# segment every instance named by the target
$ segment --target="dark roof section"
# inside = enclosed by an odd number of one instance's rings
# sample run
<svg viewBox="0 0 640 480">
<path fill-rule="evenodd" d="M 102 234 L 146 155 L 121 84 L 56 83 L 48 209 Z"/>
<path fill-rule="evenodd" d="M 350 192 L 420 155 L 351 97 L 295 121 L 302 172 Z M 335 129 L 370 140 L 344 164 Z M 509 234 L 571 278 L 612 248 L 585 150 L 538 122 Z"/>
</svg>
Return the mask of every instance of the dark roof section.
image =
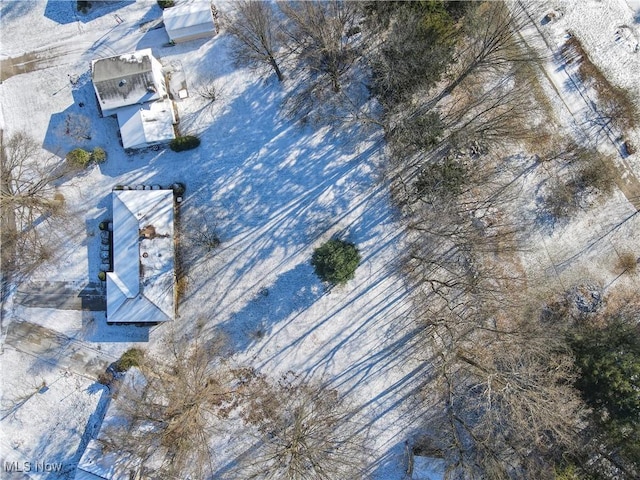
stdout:
<svg viewBox="0 0 640 480">
<path fill-rule="evenodd" d="M 157 89 L 154 79 L 151 57 L 147 56 L 125 55 L 96 60 L 93 65 L 92 78 L 101 101 L 118 98 L 127 99 L 131 95 L 134 102 L 144 97 L 146 93 L 155 94 Z"/>
</svg>

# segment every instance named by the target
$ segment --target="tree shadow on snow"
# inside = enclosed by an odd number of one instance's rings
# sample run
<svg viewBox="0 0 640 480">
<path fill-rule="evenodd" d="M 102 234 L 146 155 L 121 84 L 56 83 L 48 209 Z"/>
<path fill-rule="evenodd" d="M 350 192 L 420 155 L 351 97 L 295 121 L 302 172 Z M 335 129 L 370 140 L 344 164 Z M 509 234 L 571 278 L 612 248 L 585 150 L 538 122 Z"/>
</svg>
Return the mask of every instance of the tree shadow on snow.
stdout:
<svg viewBox="0 0 640 480">
<path fill-rule="evenodd" d="M 92 0 L 86 3 L 88 4 L 84 12 L 78 9 L 78 2 L 70 0 L 48 0 L 44 13 L 44 16 L 60 24 L 67 24 L 79 21 L 80 22 L 87 23 L 100 17 L 114 12 L 135 2 L 135 0 L 107 1 Z M 16 2 L 19 3 L 29 3 L 27 2 Z"/>
<path fill-rule="evenodd" d="M 326 292 L 313 272 L 311 265 L 299 265 L 296 267 L 280 275 L 273 284 L 263 287 L 254 298 L 250 299 L 241 310 L 232 315 L 229 320 L 219 325 L 219 329 L 226 334 L 234 351 L 244 351 L 254 343 L 259 341 L 268 335 L 273 326 L 279 324 L 293 314 L 301 312 L 307 309 Z"/>
<path fill-rule="evenodd" d="M 27 14 L 36 4 L 35 2 L 19 1 L 5 1 L 0 3 L 0 17 L 5 24 L 10 21 L 15 20 Z"/>
<path fill-rule="evenodd" d="M 207 172 L 208 181 L 187 187 L 191 194 L 183 206 L 185 224 L 196 225 L 213 216 L 224 242 L 215 255 L 226 260 L 213 274 L 217 278 L 232 271 L 238 282 L 278 248 L 286 248 L 288 259 L 310 245 L 319 237 L 343 224 L 343 230 L 351 221 L 347 217 L 354 214 L 353 199 L 371 184 L 372 170 L 366 159 L 377 152 L 379 145 L 371 145 L 358 151 L 337 133 L 324 129 L 312 136 L 308 129 L 279 118 L 273 110 L 273 89 L 257 85 L 233 100 L 207 130 L 199 133 L 204 145 L 185 157 L 186 165 L 197 165 Z M 360 218 L 372 227 L 376 220 L 367 214 Z M 189 292 L 189 296 L 199 293 L 197 289 Z M 334 142 L 344 142 L 338 149 Z M 227 291 L 236 285 L 228 285 Z"/>
<path fill-rule="evenodd" d="M 50 118 L 42 148 L 63 159 L 68 152 L 76 148 L 81 148 L 89 150 L 96 146 L 102 147 L 107 152 L 107 163 L 110 154 L 116 154 L 115 149 L 123 149 L 119 143 L 117 123 L 114 117 L 101 118 L 96 97 L 91 80 L 90 72 L 86 72 L 78 78 L 70 78 L 69 86 L 72 90 L 73 102 L 64 111 L 53 114 Z"/>
</svg>

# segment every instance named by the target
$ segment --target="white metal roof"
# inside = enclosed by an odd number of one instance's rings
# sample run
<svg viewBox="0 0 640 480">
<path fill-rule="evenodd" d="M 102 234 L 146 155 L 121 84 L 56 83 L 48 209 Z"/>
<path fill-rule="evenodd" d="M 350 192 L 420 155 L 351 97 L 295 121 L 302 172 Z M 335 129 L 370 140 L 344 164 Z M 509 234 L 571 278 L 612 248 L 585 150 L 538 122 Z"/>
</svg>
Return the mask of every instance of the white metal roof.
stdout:
<svg viewBox="0 0 640 480">
<path fill-rule="evenodd" d="M 163 11 L 163 15 L 165 27 L 171 39 L 175 39 L 186 36 L 207 32 L 215 32 L 215 27 L 210 3 L 207 1 L 202 2 L 196 2 L 168 8 Z"/>
<path fill-rule="evenodd" d="M 157 101 L 140 105 L 134 105 L 117 109 L 117 118 L 124 148 L 142 148 L 146 146 L 170 141 L 175 138 L 174 128 L 175 118 L 172 105 L 170 100 Z"/>
<path fill-rule="evenodd" d="M 87 445 L 75 474 L 75 480 L 130 480 L 130 473 L 128 470 L 122 471 L 122 469 L 118 468 L 119 452 L 104 452 L 101 440 L 91 439 Z"/>
<path fill-rule="evenodd" d="M 112 322 L 160 322 L 172 320 L 175 312 L 174 297 L 175 278 L 174 271 L 173 190 L 123 190 L 113 192 L 112 198 L 113 210 L 113 272 L 107 272 L 107 321 Z"/>
<path fill-rule="evenodd" d="M 132 472 L 141 466 L 141 460 L 128 456 L 122 452 L 112 448 L 105 448 L 104 435 L 104 429 L 114 426 L 126 424 L 127 418 L 119 408 L 118 398 L 113 398 L 104 417 L 97 436 L 89 441 L 78 464 L 74 480 L 130 480 Z M 125 374 L 122 382 L 133 389 L 141 395 L 146 383 L 144 376 L 137 367 L 132 367 Z"/>
</svg>

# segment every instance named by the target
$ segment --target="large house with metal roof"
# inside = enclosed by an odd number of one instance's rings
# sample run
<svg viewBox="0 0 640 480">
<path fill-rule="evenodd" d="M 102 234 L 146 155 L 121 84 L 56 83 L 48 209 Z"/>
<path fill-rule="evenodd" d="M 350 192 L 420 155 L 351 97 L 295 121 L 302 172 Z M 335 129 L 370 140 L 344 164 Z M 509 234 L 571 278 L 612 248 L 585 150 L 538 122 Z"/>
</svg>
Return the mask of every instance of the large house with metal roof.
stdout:
<svg viewBox="0 0 640 480">
<path fill-rule="evenodd" d="M 112 224 L 113 260 L 113 271 L 106 274 L 107 299 L 107 323 L 155 324 L 173 320 L 175 316 L 174 220 L 174 199 L 173 190 L 157 190 L 118 190 L 112 192 L 113 218 Z"/>
</svg>

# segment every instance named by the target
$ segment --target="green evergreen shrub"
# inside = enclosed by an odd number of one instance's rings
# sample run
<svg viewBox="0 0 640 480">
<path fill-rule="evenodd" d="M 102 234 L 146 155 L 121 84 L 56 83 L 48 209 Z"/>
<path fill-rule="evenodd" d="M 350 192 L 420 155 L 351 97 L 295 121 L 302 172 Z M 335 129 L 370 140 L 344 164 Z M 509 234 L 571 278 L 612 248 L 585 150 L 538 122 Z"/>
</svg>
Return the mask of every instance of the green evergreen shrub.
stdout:
<svg viewBox="0 0 640 480">
<path fill-rule="evenodd" d="M 91 155 L 91 161 L 92 161 L 99 164 L 104 162 L 106 160 L 107 156 L 107 155 L 104 149 L 100 147 L 95 147 L 92 152 Z"/>
<path fill-rule="evenodd" d="M 311 262 L 315 269 L 316 274 L 324 281 L 334 284 L 343 284 L 354 277 L 356 269 L 361 259 L 359 252 L 355 245 L 352 243 L 336 239 L 332 239 L 316 249 L 313 254 Z"/>
<path fill-rule="evenodd" d="M 70 165 L 76 168 L 86 168 L 91 160 L 91 153 L 81 148 L 76 148 L 67 154 L 66 158 Z"/>
<path fill-rule="evenodd" d="M 200 145 L 200 139 L 194 136 L 188 135 L 186 136 L 181 136 L 176 138 L 170 142 L 170 146 L 171 150 L 178 152 L 193 149 Z"/>
<path fill-rule="evenodd" d="M 447 158 L 442 161 L 437 163 L 430 163 L 424 166 L 418 175 L 415 186 L 416 195 L 421 198 L 425 196 L 435 194 L 441 197 L 445 197 L 456 196 L 460 194 L 467 180 L 467 169 L 463 163 L 452 158 Z"/>
<path fill-rule="evenodd" d="M 124 352 L 118 361 L 116 362 L 114 367 L 117 372 L 124 372 L 128 370 L 132 367 L 140 366 L 144 355 L 144 353 L 141 349 L 135 348 L 131 348 Z"/>
<path fill-rule="evenodd" d="M 161 9 L 169 8 L 174 6 L 175 4 L 174 0 L 157 0 L 157 2 Z"/>
</svg>

